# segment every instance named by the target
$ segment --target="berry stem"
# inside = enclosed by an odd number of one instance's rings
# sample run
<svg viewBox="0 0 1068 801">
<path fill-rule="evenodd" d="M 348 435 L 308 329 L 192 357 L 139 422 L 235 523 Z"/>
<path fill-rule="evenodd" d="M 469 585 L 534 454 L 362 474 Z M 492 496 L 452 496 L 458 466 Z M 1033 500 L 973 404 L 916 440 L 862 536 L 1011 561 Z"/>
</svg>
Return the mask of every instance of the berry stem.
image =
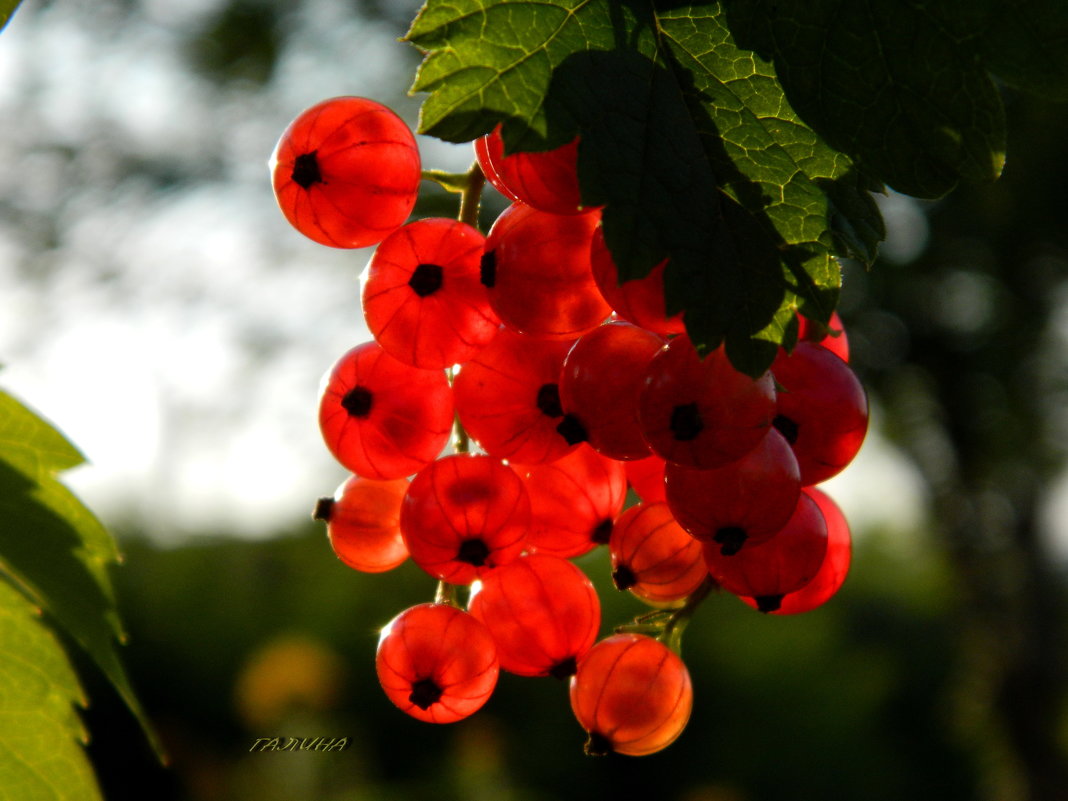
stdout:
<svg viewBox="0 0 1068 801">
<path fill-rule="evenodd" d="M 485 184 L 485 176 L 476 160 L 466 173 L 452 173 L 440 170 L 423 170 L 421 174 L 422 178 L 436 183 L 448 191 L 461 195 L 460 209 L 458 215 L 459 221 L 477 228 L 480 203 L 482 191 Z"/>
<path fill-rule="evenodd" d="M 709 575 L 686 600 L 685 604 L 673 613 L 665 624 L 662 634 L 657 638 L 677 654 L 681 654 L 681 640 L 682 634 L 698 607 L 710 593 L 712 589 L 718 586 L 716 581 Z"/>
<path fill-rule="evenodd" d="M 462 610 L 462 605 L 457 596 L 457 586 L 441 580 L 438 583 L 434 599 L 434 604 L 446 604 Z"/>
</svg>

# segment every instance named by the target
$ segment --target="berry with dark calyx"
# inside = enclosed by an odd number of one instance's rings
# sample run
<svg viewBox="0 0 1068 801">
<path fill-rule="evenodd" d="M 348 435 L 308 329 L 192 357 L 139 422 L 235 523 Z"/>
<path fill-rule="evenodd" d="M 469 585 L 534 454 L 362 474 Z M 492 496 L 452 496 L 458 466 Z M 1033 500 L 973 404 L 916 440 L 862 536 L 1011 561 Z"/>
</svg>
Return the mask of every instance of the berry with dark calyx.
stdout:
<svg viewBox="0 0 1068 801">
<path fill-rule="evenodd" d="M 517 332 L 539 338 L 571 340 L 594 328 L 608 317 L 610 310 L 593 280 L 589 256 L 589 243 L 599 219 L 599 211 L 567 216 L 545 213 L 525 204 L 513 204 L 498 217 L 487 236 L 486 245 L 487 258 L 492 260 L 492 286 L 488 287 L 489 303 L 505 326 Z"/>
<path fill-rule="evenodd" d="M 626 495 L 626 478 L 622 464 L 598 454 L 586 445 L 581 445 L 575 451 L 551 463 L 532 466 L 525 480 L 532 511 L 528 543 L 536 551 L 566 558 L 577 557 L 608 541 L 614 519 L 622 510 Z"/>
<path fill-rule="evenodd" d="M 577 172 L 578 139 L 555 149 L 544 151 L 518 152 L 505 156 L 499 125 L 493 132 L 475 141 L 474 148 L 479 164 L 491 185 L 512 201 L 520 201 L 541 211 L 559 215 L 579 214 L 591 210 L 582 204 Z"/>
<path fill-rule="evenodd" d="M 799 315 L 799 321 L 798 342 L 806 341 L 815 343 L 834 353 L 844 361 L 848 363 L 850 354 L 848 337 L 846 333 L 840 317 L 835 310 L 831 315 L 826 327 L 815 323 Z"/>
<path fill-rule="evenodd" d="M 480 283 L 480 263 L 485 239 L 475 228 L 454 220 L 431 218 L 416 221 L 403 226 L 389 236 L 378 246 L 369 263 L 362 291 L 363 311 L 369 330 L 386 352 L 405 363 L 425 369 L 442 369 L 468 359 L 494 338 L 500 322 L 490 308 L 485 287 Z"/>
<path fill-rule="evenodd" d="M 488 453 L 511 462 L 530 465 L 553 461 L 573 451 L 581 440 L 582 431 L 568 425 L 569 418 L 561 409 L 558 388 L 563 361 L 572 343 L 567 341 L 533 340 L 503 328 L 490 344 L 461 366 L 453 385 L 457 413 L 466 431 Z"/>
<path fill-rule="evenodd" d="M 591 243 L 591 268 L 596 283 L 606 301 L 619 317 L 649 331 L 665 337 L 686 333 L 681 312 L 669 317 L 666 312 L 663 278 L 667 265 L 667 260 L 658 264 L 643 278 L 620 282 L 618 270 L 605 242 L 602 227 L 598 225 Z"/>
<path fill-rule="evenodd" d="M 808 494 L 801 494 L 794 512 L 784 527 L 767 540 L 757 544 L 748 544 L 734 555 L 724 555 L 716 542 L 705 543 L 704 552 L 709 574 L 726 590 L 736 595 L 752 597 L 761 612 L 770 612 L 778 609 L 785 595 L 799 590 L 815 578 L 826 555 L 828 544 L 828 532 L 825 520 L 815 501 Z"/>
<path fill-rule="evenodd" d="M 451 390 L 444 372 L 417 369 L 394 359 L 373 341 L 351 349 L 339 359 L 323 378 L 319 407 L 319 424 L 326 446 L 343 466 L 357 475 L 378 480 L 397 479 L 413 474 L 437 457 L 447 442 L 452 428 L 454 412 Z"/>
<path fill-rule="evenodd" d="M 643 503 L 629 508 L 620 515 L 616 522 L 609 545 L 614 581 L 618 589 L 627 590 L 651 604 L 667 604 L 684 599 L 693 593 L 705 579 L 708 572 L 703 556 L 701 544 L 678 525 L 665 503 Z"/>
<path fill-rule="evenodd" d="M 427 466 L 414 477 L 402 504 L 400 522 L 401 532 L 414 562 L 433 577 L 454 584 L 467 585 L 492 568 L 513 561 L 524 550 L 530 521 L 530 502 L 522 480 L 511 468 L 489 455 L 454 454 L 442 458 Z"/>
<path fill-rule="evenodd" d="M 579 723 L 589 735 L 585 752 L 590 755 L 602 755 L 612 752 L 635 756 L 652 754 L 668 746 L 680 735 L 688 721 L 692 707 L 692 687 L 688 670 L 679 656 L 657 640 L 641 634 L 623 633 L 610 636 L 596 643 L 579 662 L 577 673 L 571 678 L 570 695 L 572 709 Z"/>
<path fill-rule="evenodd" d="M 406 478 L 380 482 L 352 475 L 337 490 L 333 498 L 324 499 L 329 504 L 319 503 L 317 519 L 326 521 L 328 539 L 338 558 L 350 567 L 363 572 L 374 573 L 388 571 L 402 564 L 408 557 L 408 551 L 400 532 L 399 523 L 401 504 L 408 487 Z"/>
<path fill-rule="evenodd" d="M 475 585 L 468 606 L 470 613 L 484 624 L 495 640 L 501 668 L 517 675 L 565 678 L 573 673 L 577 662 L 594 643 L 600 626 L 600 604 L 596 589 L 580 568 L 565 559 L 545 554 L 531 553 L 485 573 Z"/>
<path fill-rule="evenodd" d="M 484 626 L 468 613 L 447 604 L 423 604 L 406 609 L 382 629 L 376 656 L 376 670 L 381 686 L 392 703 L 414 718 L 431 723 L 449 723 L 468 717 L 483 706 L 495 688 L 499 672 L 496 644 Z"/>
<path fill-rule="evenodd" d="M 777 431 L 771 430 L 753 451 L 735 461 L 709 470 L 696 470 L 670 464 L 665 469 L 666 500 L 677 522 L 696 539 L 713 542 L 725 555 L 730 556 L 771 537 L 786 524 L 795 509 L 800 492 L 800 478 L 796 460 L 788 444 Z"/>
<path fill-rule="evenodd" d="M 638 399 L 649 362 L 665 343 L 661 337 L 627 322 L 607 322 L 585 334 L 577 340 L 565 359 L 560 382 L 560 395 L 564 408 L 581 422 L 587 433 L 590 446 L 603 455 L 620 460 L 640 459 L 652 453 L 642 434 L 638 416 Z"/>
<path fill-rule="evenodd" d="M 808 342 L 799 342 L 790 354 L 781 349 L 770 370 L 783 390 L 778 393 L 774 426 L 787 437 L 797 458 L 803 485 L 811 485 L 821 482 L 839 473 L 856 455 L 865 437 L 868 424 L 868 405 L 864 389 L 850 367 L 836 355 L 822 346 Z"/>
<path fill-rule="evenodd" d="M 288 220 L 299 231 L 320 244 L 342 248 L 358 248 L 376 244 L 406 221 L 415 204 L 421 177 L 421 163 L 415 139 L 407 124 L 381 103 L 361 97 L 336 97 L 317 104 L 302 112 L 284 131 L 269 162 L 277 203 Z"/>
<path fill-rule="evenodd" d="M 816 487 L 805 487 L 802 492 L 814 500 L 826 520 L 828 532 L 826 555 L 815 577 L 801 588 L 784 595 L 779 606 L 772 613 L 778 615 L 790 615 L 804 613 L 823 605 L 840 589 L 846 578 L 851 563 L 852 540 L 848 524 L 841 510 L 829 496 Z M 757 600 L 741 595 L 743 601 L 754 608 L 758 607 Z"/>
<path fill-rule="evenodd" d="M 722 346 L 701 358 L 687 337 L 679 336 L 672 340 L 649 361 L 639 399 L 639 418 L 644 436 L 654 453 L 671 462 L 695 469 L 709 469 L 731 462 L 752 450 L 770 429 L 775 413 L 776 388 L 769 372 L 756 380 L 736 370 L 730 363 Z"/>
</svg>

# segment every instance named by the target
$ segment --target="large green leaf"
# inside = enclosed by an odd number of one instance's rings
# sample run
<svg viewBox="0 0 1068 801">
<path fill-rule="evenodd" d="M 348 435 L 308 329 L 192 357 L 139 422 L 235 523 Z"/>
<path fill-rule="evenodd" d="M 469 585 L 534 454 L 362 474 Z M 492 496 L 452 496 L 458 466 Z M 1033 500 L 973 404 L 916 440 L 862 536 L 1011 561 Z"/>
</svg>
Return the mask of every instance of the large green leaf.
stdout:
<svg viewBox="0 0 1068 801">
<path fill-rule="evenodd" d="M 86 735 L 74 705 L 85 706 L 85 698 L 65 653 L 53 634 L 42 622 L 39 611 L 16 589 L 0 577 L 0 799 L 16 801 L 92 801 L 101 798 L 92 770 L 81 746 L 86 740 Z"/>
<path fill-rule="evenodd" d="M 867 190 L 875 186 L 800 120 L 784 97 L 771 63 L 735 45 L 719 5 L 597 0 L 429 0 L 406 37 L 426 53 L 412 90 L 430 92 L 422 108 L 420 130 L 452 141 L 469 141 L 500 123 L 508 150 L 535 150 L 558 146 L 581 132 L 579 167 L 585 203 L 604 206 L 604 232 L 623 277 L 640 277 L 665 257 L 671 259 L 665 279 L 669 310 L 685 309 L 688 332 L 700 348 L 725 344 L 734 364 L 755 375 L 770 363 L 778 343 L 790 335 L 795 309 L 825 321 L 836 304 L 839 275 L 835 255 L 851 255 L 870 262 L 883 233 L 881 220 Z"/>
<path fill-rule="evenodd" d="M 71 638 L 85 650 L 141 722 L 150 739 L 155 742 L 119 659 L 118 645 L 123 637 L 107 569 L 120 558 L 113 539 L 91 512 L 57 479 L 57 473 L 83 462 L 82 455 L 51 426 L 12 397 L 0 391 L 0 520 L 0 571 Z"/>
</svg>

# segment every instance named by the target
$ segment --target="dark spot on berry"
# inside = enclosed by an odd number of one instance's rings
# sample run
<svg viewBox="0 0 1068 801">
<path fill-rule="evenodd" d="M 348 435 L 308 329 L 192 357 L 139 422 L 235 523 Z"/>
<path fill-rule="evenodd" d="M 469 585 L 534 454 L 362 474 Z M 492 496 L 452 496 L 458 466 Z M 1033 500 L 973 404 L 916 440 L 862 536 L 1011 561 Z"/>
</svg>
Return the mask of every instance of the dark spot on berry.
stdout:
<svg viewBox="0 0 1068 801">
<path fill-rule="evenodd" d="M 741 549 L 748 537 L 746 531 L 740 527 L 733 526 L 719 528 L 714 535 L 713 540 L 721 545 L 721 554 L 725 556 L 731 556 L 736 554 Z"/>
<path fill-rule="evenodd" d="M 549 675 L 555 678 L 562 680 L 574 675 L 577 671 L 577 664 L 574 656 L 569 656 L 552 667 L 549 671 Z"/>
<path fill-rule="evenodd" d="M 312 514 L 313 519 L 326 522 L 330 520 L 334 508 L 335 500 L 331 497 L 323 497 L 318 499 Z"/>
<path fill-rule="evenodd" d="M 437 264 L 421 263 L 414 270 L 408 284 L 419 297 L 425 297 L 432 294 L 441 288 L 443 277 L 443 268 Z"/>
<path fill-rule="evenodd" d="M 494 250 L 483 253 L 480 263 L 480 282 L 489 289 L 495 287 L 496 271 L 496 263 Z"/>
<path fill-rule="evenodd" d="M 574 415 L 569 414 L 564 416 L 563 420 L 556 426 L 556 431 L 564 438 L 568 445 L 575 445 L 588 440 L 588 433 L 583 425 Z"/>
<path fill-rule="evenodd" d="M 605 756 L 613 752 L 611 741 L 603 735 L 597 732 L 590 732 L 587 740 L 584 746 L 584 753 L 588 756 Z"/>
<path fill-rule="evenodd" d="M 671 413 L 670 428 L 677 441 L 691 441 L 697 438 L 704 426 L 696 403 L 675 405 Z"/>
<path fill-rule="evenodd" d="M 593 530 L 591 534 L 592 541 L 598 544 L 608 544 L 614 525 L 614 521 L 610 518 L 606 518 L 599 523 Z"/>
<path fill-rule="evenodd" d="M 477 567 L 484 566 L 490 554 L 490 550 L 481 539 L 476 538 L 465 540 L 461 545 L 457 554 L 457 560 Z"/>
<path fill-rule="evenodd" d="M 757 608 L 760 612 L 767 613 L 775 611 L 779 609 L 784 596 L 781 594 L 773 595 L 759 596 L 754 599 L 757 604 Z"/>
<path fill-rule="evenodd" d="M 797 441 L 799 430 L 798 424 L 793 420 L 783 415 L 776 415 L 773 421 L 773 426 L 787 441 L 790 445 L 794 445 Z"/>
<path fill-rule="evenodd" d="M 413 683 L 411 692 L 409 696 L 409 700 L 421 709 L 426 710 L 435 703 L 439 701 L 443 693 L 442 688 L 437 685 L 432 679 L 424 678 Z"/>
<path fill-rule="evenodd" d="M 637 584 L 636 577 L 631 569 L 625 565 L 621 565 L 614 570 L 612 574 L 613 583 L 619 591 L 625 591 Z"/>
<path fill-rule="evenodd" d="M 554 383 L 542 385 L 537 392 L 536 403 L 538 409 L 544 414 L 549 417 L 559 417 L 563 416 L 563 412 L 559 394 L 558 385 Z"/>
<path fill-rule="evenodd" d="M 360 418 L 367 417 L 372 409 L 373 401 L 373 394 L 367 388 L 360 386 L 355 386 L 344 396 L 341 402 L 342 407 L 352 416 Z"/>
<path fill-rule="evenodd" d="M 323 181 L 317 158 L 317 150 L 296 156 L 291 176 L 292 180 L 305 190 L 309 189 L 312 185 Z"/>
</svg>

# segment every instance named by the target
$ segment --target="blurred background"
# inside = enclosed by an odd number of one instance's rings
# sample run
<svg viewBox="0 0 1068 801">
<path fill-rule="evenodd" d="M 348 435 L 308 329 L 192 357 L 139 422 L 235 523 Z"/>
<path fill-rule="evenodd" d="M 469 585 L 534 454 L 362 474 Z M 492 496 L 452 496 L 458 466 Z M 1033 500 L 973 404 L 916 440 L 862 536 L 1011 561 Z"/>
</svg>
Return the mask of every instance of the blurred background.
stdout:
<svg viewBox="0 0 1068 801">
<path fill-rule="evenodd" d="M 130 641 L 124 653 L 133 682 L 172 758 L 168 768 L 158 766 L 130 716 L 87 664 L 89 749 L 108 799 L 562 799 L 617 796 L 626 790 L 679 801 L 771 801 L 775 799 L 1060 799 L 1068 787 L 1068 482 L 1063 471 L 1068 429 L 1068 244 L 1063 146 L 1068 110 L 1007 91 L 1009 157 L 1002 181 L 923 204 L 897 194 L 879 198 L 890 232 L 874 270 L 846 264 L 841 313 L 874 408 L 872 430 L 858 460 L 826 487 L 853 523 L 856 547 L 851 577 L 831 605 L 795 619 L 759 615 L 729 596 L 708 599 L 687 631 L 684 650 L 697 693 L 693 717 L 684 735 L 664 753 L 640 759 L 586 757 L 561 683 L 504 676 L 491 703 L 470 720 L 439 728 L 411 721 L 388 704 L 373 674 L 377 629 L 406 606 L 431 599 L 434 583 L 411 565 L 378 577 L 358 574 L 336 561 L 309 509 L 346 477 L 323 448 L 314 422 L 319 377 L 344 350 L 369 338 L 359 310 L 359 277 L 371 253 L 327 250 L 293 232 L 275 207 L 265 164 L 283 127 L 304 107 L 339 93 L 372 96 L 415 124 L 420 99 L 405 94 L 420 55 L 398 40 L 419 7 L 409 0 L 24 0 L 0 41 L 0 385 L 51 418 L 91 461 L 65 478 L 119 537 L 126 560 L 113 574 Z M 611 589 L 603 553 L 581 560 L 603 591 L 605 631 L 642 610 L 638 602 Z M 350 737 L 344 753 L 249 751 L 263 737 Z M 419 137 L 426 167 L 466 170 L 472 151 Z M 417 214 L 455 215 L 455 201 L 427 185 Z M 488 224 L 503 204 L 488 192 L 483 213 Z"/>
</svg>

